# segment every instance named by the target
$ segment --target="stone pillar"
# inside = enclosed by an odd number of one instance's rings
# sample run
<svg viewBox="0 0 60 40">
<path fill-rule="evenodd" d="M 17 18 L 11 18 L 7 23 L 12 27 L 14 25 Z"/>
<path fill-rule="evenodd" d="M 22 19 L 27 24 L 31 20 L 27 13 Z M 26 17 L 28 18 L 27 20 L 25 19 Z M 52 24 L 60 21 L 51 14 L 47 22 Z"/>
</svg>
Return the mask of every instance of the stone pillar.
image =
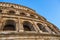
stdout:
<svg viewBox="0 0 60 40">
<path fill-rule="evenodd" d="M 20 18 L 19 21 L 19 32 L 23 32 L 24 31 L 23 28 L 22 20 Z"/>
</svg>

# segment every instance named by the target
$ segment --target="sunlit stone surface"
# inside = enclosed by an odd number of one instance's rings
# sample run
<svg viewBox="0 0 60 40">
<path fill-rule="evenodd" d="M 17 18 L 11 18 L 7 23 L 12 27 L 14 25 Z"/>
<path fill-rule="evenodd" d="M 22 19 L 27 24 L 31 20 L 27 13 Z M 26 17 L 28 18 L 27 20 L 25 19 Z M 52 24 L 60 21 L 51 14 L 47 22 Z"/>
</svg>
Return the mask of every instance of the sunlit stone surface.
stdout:
<svg viewBox="0 0 60 40">
<path fill-rule="evenodd" d="M 42 16 L 37 14 L 34 10 L 24 6 L 16 4 L 10 3 L 8 3 L 0 2 L 0 40 L 60 40 L 60 32 L 58 28 L 53 24 L 49 22 Z"/>
</svg>

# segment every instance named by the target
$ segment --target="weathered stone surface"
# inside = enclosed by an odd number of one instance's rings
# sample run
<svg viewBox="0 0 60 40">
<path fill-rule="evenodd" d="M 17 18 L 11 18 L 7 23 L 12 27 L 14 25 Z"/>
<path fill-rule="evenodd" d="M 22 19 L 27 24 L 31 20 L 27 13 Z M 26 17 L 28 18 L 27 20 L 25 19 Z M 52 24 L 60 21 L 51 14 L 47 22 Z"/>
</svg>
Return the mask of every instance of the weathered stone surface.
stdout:
<svg viewBox="0 0 60 40">
<path fill-rule="evenodd" d="M 0 40 L 60 40 L 60 32 L 58 28 L 54 25 L 46 20 L 43 16 L 39 15 L 33 10 L 27 7 L 21 5 L 10 3 L 8 3 L 0 2 Z M 37 24 L 38 24 L 38 25 L 37 26 Z"/>
</svg>

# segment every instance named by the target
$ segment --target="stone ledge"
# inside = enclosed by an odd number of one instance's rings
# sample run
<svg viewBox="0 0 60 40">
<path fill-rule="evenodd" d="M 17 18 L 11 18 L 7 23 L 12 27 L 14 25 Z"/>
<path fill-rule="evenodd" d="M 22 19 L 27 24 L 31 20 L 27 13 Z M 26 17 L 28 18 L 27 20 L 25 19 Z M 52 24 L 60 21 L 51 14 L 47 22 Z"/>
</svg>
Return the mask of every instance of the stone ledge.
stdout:
<svg viewBox="0 0 60 40">
<path fill-rule="evenodd" d="M 51 36 L 56 37 L 60 37 L 60 34 L 48 34 L 44 33 L 46 34 L 40 33 L 33 32 L 35 33 L 31 32 L 32 33 L 24 32 L 13 32 L 9 33 L 0 33 L 0 38 L 3 34 L 4 36 L 8 35 L 10 36 L 13 35 L 19 35 L 23 36 L 27 35 L 32 36 Z"/>
</svg>

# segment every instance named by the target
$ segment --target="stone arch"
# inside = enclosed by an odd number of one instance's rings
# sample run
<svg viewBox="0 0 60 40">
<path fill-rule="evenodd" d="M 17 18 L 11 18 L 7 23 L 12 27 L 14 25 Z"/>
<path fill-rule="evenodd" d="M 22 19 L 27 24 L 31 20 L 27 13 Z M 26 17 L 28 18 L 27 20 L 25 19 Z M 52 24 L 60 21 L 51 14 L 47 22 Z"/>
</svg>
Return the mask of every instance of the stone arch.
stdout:
<svg viewBox="0 0 60 40">
<path fill-rule="evenodd" d="M 35 18 L 35 15 L 31 14 L 30 13 L 30 17 Z"/>
<path fill-rule="evenodd" d="M 22 12 L 19 14 L 22 16 L 26 16 L 26 13 Z"/>
<path fill-rule="evenodd" d="M 48 32 L 44 26 L 45 25 L 39 24 L 41 23 L 37 23 L 37 25 L 41 31 L 46 32 Z"/>
<path fill-rule="evenodd" d="M 34 27 L 33 27 L 32 23 L 31 23 L 28 21 L 24 21 L 23 24 L 24 31 L 35 31 Z"/>
<path fill-rule="evenodd" d="M 52 31 L 50 32 L 54 34 L 58 32 L 54 32 L 56 31 L 48 25 L 46 26 Z"/>
<path fill-rule="evenodd" d="M 2 13 L 2 10 L 0 8 L 0 13 Z"/>
<path fill-rule="evenodd" d="M 14 8 L 14 6 L 10 6 L 13 8 Z"/>
<path fill-rule="evenodd" d="M 7 13 L 11 14 L 15 14 L 15 11 L 13 10 L 9 10 L 9 12 Z"/>
<path fill-rule="evenodd" d="M 3 31 L 15 31 L 16 29 L 16 22 L 13 20 L 6 20 L 5 24 L 3 28 Z"/>
</svg>

